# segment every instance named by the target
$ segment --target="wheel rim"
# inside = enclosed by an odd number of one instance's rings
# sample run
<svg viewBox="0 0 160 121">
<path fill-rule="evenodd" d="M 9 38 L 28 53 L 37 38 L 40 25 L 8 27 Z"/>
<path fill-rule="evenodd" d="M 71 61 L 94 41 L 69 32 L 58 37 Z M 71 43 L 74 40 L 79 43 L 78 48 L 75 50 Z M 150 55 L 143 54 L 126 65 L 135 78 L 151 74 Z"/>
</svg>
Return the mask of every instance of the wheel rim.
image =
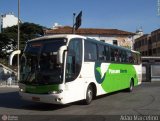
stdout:
<svg viewBox="0 0 160 121">
<path fill-rule="evenodd" d="M 130 89 L 131 91 L 133 88 L 133 82 L 131 82 Z"/>
<path fill-rule="evenodd" d="M 87 94 L 88 96 L 87 95 L 88 99 L 88 103 L 89 102 L 91 101 L 93 97 L 93 93 L 91 89 L 89 89 Z"/>
<path fill-rule="evenodd" d="M 130 90 L 134 89 L 133 88 L 131 84 Z"/>
</svg>

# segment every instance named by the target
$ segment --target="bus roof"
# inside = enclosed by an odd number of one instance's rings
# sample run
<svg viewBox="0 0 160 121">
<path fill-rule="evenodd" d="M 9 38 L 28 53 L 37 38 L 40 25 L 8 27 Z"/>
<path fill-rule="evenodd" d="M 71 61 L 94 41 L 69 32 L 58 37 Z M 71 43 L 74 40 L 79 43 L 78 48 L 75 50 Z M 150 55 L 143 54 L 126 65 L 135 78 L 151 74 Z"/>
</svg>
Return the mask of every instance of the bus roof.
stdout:
<svg viewBox="0 0 160 121">
<path fill-rule="evenodd" d="M 105 43 L 101 41 L 99 41 L 93 38 L 89 37 L 81 36 L 82 35 L 68 34 L 59 34 L 55 35 L 50 35 L 39 37 L 28 41 L 31 42 L 29 41 L 33 41 L 44 40 L 42 39 L 46 40 L 44 39 L 58 38 L 69 38 L 70 39 L 75 38 L 79 38 L 86 39 L 93 42 L 101 44 L 105 45 L 104 44 L 114 48 L 120 49 L 128 51 L 131 51 L 135 53 L 140 54 L 140 52 L 128 49 L 129 48 L 125 48 L 120 46 L 113 45 L 108 43 Z"/>
<path fill-rule="evenodd" d="M 114 45 L 100 41 L 97 41 L 96 39 L 88 37 L 87 39 L 90 41 L 101 44 L 105 45 L 104 44 L 114 48 L 120 49 L 133 52 L 134 53 L 140 54 L 140 52 L 129 49 L 121 46 Z"/>
<path fill-rule="evenodd" d="M 50 35 L 39 37 L 28 41 L 36 41 L 45 39 L 58 38 L 73 38 L 78 37 L 76 38 L 81 38 L 85 39 L 86 37 L 78 35 L 70 34 L 60 34 L 56 35 Z"/>
</svg>

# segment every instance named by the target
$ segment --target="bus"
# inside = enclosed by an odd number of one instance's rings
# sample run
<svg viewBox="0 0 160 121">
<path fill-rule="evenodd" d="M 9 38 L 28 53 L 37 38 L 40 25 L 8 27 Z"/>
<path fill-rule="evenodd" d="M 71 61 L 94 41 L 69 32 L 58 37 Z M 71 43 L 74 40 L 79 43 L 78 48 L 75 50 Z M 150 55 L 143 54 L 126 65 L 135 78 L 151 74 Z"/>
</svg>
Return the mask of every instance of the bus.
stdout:
<svg viewBox="0 0 160 121">
<path fill-rule="evenodd" d="M 138 52 L 121 47 L 105 43 L 91 38 L 78 35 L 67 34 L 65 35 L 53 35 L 45 36 L 34 39 L 28 41 L 22 55 L 20 63 L 20 77 L 19 86 L 20 90 L 19 93 L 22 99 L 31 101 L 47 103 L 58 104 L 65 104 L 73 102 L 82 100 L 86 104 L 90 104 L 93 99 L 97 96 L 121 90 L 127 89 L 128 91 L 132 91 L 133 87 L 141 84 L 142 76 L 142 66 L 140 57 L 140 53 Z"/>
</svg>

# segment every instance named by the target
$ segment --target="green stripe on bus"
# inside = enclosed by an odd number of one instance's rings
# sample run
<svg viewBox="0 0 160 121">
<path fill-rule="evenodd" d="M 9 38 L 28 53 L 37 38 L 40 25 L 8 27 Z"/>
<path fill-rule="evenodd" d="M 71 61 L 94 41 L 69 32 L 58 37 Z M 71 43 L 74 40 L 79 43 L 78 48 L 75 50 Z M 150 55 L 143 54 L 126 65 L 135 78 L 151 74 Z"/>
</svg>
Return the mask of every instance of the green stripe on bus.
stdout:
<svg viewBox="0 0 160 121">
<path fill-rule="evenodd" d="M 57 85 L 48 85 L 36 86 L 30 85 L 26 85 L 25 91 L 29 93 L 42 94 L 48 93 L 52 91 L 58 91 L 59 87 L 58 83 Z"/>
<path fill-rule="evenodd" d="M 130 86 L 130 81 L 132 77 L 134 80 L 134 85 L 138 85 L 138 77 L 136 73 L 136 71 L 133 65 L 125 64 L 110 64 L 107 71 L 105 73 L 103 77 L 102 78 L 101 72 L 101 68 L 100 70 L 101 64 L 102 63 L 96 63 L 95 66 L 96 66 L 95 69 L 95 75 L 96 81 L 100 84 L 101 84 L 102 87 L 105 92 L 111 92 L 127 88 Z"/>
</svg>

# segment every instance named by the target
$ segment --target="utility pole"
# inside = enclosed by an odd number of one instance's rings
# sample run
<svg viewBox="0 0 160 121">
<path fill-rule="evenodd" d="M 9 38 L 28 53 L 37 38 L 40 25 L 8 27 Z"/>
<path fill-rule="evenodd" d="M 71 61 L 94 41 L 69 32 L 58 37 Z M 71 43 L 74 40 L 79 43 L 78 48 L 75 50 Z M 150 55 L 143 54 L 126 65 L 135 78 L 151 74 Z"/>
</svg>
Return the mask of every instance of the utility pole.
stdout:
<svg viewBox="0 0 160 121">
<path fill-rule="evenodd" d="M 157 15 L 160 16 L 160 0 L 157 0 Z"/>
<path fill-rule="evenodd" d="M 20 37 L 20 0 L 18 0 L 18 36 L 17 49 L 19 50 L 20 49 L 19 45 Z M 18 67 L 17 74 L 17 80 L 19 83 L 20 77 L 20 68 L 19 57 L 20 57 L 18 53 L 17 58 L 17 69 Z"/>
<path fill-rule="evenodd" d="M 0 34 L 2 31 L 2 15 L 0 13 Z"/>
<path fill-rule="evenodd" d="M 76 13 L 73 13 L 73 22 L 72 33 L 75 34 L 75 19 Z"/>
</svg>

